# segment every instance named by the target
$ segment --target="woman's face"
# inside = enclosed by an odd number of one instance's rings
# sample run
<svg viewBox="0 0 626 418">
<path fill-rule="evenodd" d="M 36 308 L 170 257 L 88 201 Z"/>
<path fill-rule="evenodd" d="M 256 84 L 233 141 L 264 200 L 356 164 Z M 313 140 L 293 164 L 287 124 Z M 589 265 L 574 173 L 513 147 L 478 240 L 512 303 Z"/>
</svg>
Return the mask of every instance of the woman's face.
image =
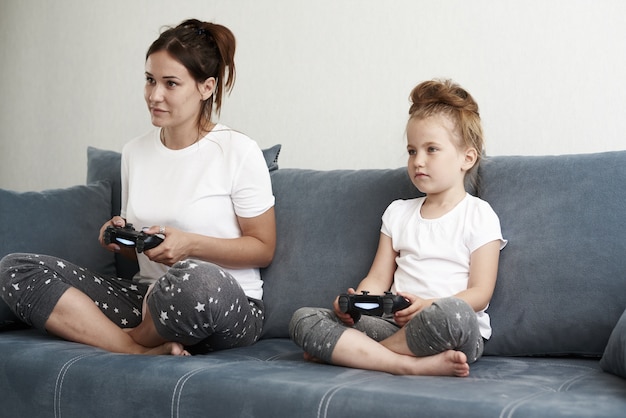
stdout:
<svg viewBox="0 0 626 418">
<path fill-rule="evenodd" d="M 197 126 L 203 101 L 210 97 L 214 84 L 214 78 L 201 83 L 196 82 L 187 69 L 167 52 L 162 50 L 151 54 L 146 61 L 145 68 L 146 82 L 144 96 L 150 112 L 152 124 L 158 127 L 167 128 L 176 128 L 184 126 Z"/>
</svg>

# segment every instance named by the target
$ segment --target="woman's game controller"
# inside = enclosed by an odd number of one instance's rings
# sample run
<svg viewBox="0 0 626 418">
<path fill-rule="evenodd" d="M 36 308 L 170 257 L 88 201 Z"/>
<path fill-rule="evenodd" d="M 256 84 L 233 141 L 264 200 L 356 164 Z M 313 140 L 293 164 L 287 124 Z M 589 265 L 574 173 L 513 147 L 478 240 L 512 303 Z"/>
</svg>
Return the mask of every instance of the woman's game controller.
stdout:
<svg viewBox="0 0 626 418">
<path fill-rule="evenodd" d="M 349 313 L 355 323 L 359 320 L 362 314 L 373 316 L 377 316 L 390 315 L 397 311 L 407 308 L 411 304 L 404 297 L 387 292 L 383 295 L 371 295 L 366 290 L 359 294 L 341 294 L 338 301 L 340 312 Z"/>
<path fill-rule="evenodd" d="M 131 224 L 126 224 L 124 228 L 108 226 L 103 233 L 103 240 L 106 245 L 114 243 L 128 247 L 132 247 L 136 248 L 137 252 L 141 253 L 145 250 L 151 249 L 159 245 L 165 238 L 160 234 L 147 234 L 142 231 L 136 231 Z"/>
</svg>

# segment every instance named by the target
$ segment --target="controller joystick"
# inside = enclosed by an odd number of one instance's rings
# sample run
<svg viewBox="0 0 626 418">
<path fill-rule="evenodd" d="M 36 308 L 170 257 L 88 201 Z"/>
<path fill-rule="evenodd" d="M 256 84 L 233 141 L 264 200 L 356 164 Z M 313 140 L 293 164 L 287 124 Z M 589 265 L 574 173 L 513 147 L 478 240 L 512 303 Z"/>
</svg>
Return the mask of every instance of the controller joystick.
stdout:
<svg viewBox="0 0 626 418">
<path fill-rule="evenodd" d="M 108 226 L 103 233 L 103 240 L 106 245 L 114 243 L 127 247 L 135 247 L 138 253 L 151 249 L 159 245 L 164 239 L 163 235 L 159 234 L 147 234 L 142 231 L 136 231 L 130 223 L 121 228 L 119 227 Z"/>
<path fill-rule="evenodd" d="M 397 311 L 407 308 L 411 304 L 404 297 L 387 292 L 383 295 L 370 295 L 368 291 L 362 291 L 361 294 L 341 294 L 338 301 L 340 312 L 349 313 L 355 323 L 360 319 L 362 314 L 373 316 L 377 316 L 390 315 Z"/>
</svg>

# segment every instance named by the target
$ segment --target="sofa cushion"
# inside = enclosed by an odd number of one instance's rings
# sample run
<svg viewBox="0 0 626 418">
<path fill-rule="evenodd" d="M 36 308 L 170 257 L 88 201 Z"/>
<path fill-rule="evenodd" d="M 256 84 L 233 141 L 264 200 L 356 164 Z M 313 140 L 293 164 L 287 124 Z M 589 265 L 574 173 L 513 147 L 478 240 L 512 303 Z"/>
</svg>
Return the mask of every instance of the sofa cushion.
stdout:
<svg viewBox="0 0 626 418">
<path fill-rule="evenodd" d="M 611 334 L 603 355 L 600 362 L 600 366 L 604 371 L 626 378 L 626 312 L 625 310 Z"/>
<path fill-rule="evenodd" d="M 410 181 L 405 168 L 390 170 L 347 170 L 321 171 L 298 169 L 282 169 L 271 174 L 275 197 L 278 241 L 275 256 L 271 265 L 262 271 L 266 317 L 263 338 L 288 337 L 288 324 L 294 311 L 303 306 L 330 307 L 335 297 L 350 287 L 356 287 L 369 270 L 378 244 L 382 215 L 389 203 L 397 199 L 415 197 L 421 195 Z"/>
<path fill-rule="evenodd" d="M 492 157 L 483 163 L 479 172 L 481 189 L 480 196 L 489 202 L 500 217 L 503 234 L 509 242 L 501 254 L 498 278 L 494 295 L 488 310 L 492 320 L 493 336 L 486 344 L 485 353 L 495 355 L 561 355 L 568 354 L 601 356 L 614 326 L 626 306 L 626 219 L 623 214 L 626 196 L 626 151 L 593 154 L 531 157 L 510 156 Z"/>
<path fill-rule="evenodd" d="M 17 252 L 30 252 L 57 256 L 105 275 L 115 275 L 114 255 L 102 248 L 98 241 L 98 233 L 102 225 L 109 219 L 111 211 L 111 185 L 107 182 L 99 182 L 93 184 L 62 189 L 20 193 L 0 189 L 0 257 Z M 0 329 L 16 326 L 16 319 L 0 298 Z"/>
</svg>

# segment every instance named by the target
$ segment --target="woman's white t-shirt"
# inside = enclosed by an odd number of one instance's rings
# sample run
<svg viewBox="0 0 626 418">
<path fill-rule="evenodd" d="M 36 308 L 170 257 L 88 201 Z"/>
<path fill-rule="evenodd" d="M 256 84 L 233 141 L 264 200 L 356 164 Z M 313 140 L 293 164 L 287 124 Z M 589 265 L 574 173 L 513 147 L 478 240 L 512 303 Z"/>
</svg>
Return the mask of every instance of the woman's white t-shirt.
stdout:
<svg viewBox="0 0 626 418">
<path fill-rule="evenodd" d="M 399 253 L 396 259 L 397 266 L 391 291 L 410 293 L 426 299 L 452 296 L 468 288 L 470 257 L 472 252 L 491 241 L 500 240 L 502 249 L 507 243 L 502 237 L 499 218 L 487 202 L 468 194 L 454 209 L 437 219 L 423 219 L 420 211 L 426 197 L 407 200 L 398 200 L 391 203 L 384 213 L 381 232 L 391 238 L 394 250 Z M 477 313 L 481 334 L 487 340 L 491 335 L 491 328 L 488 314 L 484 310 Z"/>
<path fill-rule="evenodd" d="M 218 123 L 204 138 L 183 150 L 172 150 L 164 146 L 160 139 L 160 129 L 156 129 L 127 143 L 122 152 L 122 216 L 137 229 L 158 225 L 170 226 L 181 230 L 218 238 L 236 238 L 242 236 L 236 216 L 248 218 L 261 215 L 274 205 L 274 198 L 268 169 L 259 146 L 247 136 Z M 259 270 L 254 268 L 244 269 L 227 269 L 241 285 L 247 296 L 262 299 L 262 283 Z M 138 257 L 140 269 L 138 280 L 152 282 L 164 275 L 168 266 L 150 261 L 142 252 Z"/>
</svg>

